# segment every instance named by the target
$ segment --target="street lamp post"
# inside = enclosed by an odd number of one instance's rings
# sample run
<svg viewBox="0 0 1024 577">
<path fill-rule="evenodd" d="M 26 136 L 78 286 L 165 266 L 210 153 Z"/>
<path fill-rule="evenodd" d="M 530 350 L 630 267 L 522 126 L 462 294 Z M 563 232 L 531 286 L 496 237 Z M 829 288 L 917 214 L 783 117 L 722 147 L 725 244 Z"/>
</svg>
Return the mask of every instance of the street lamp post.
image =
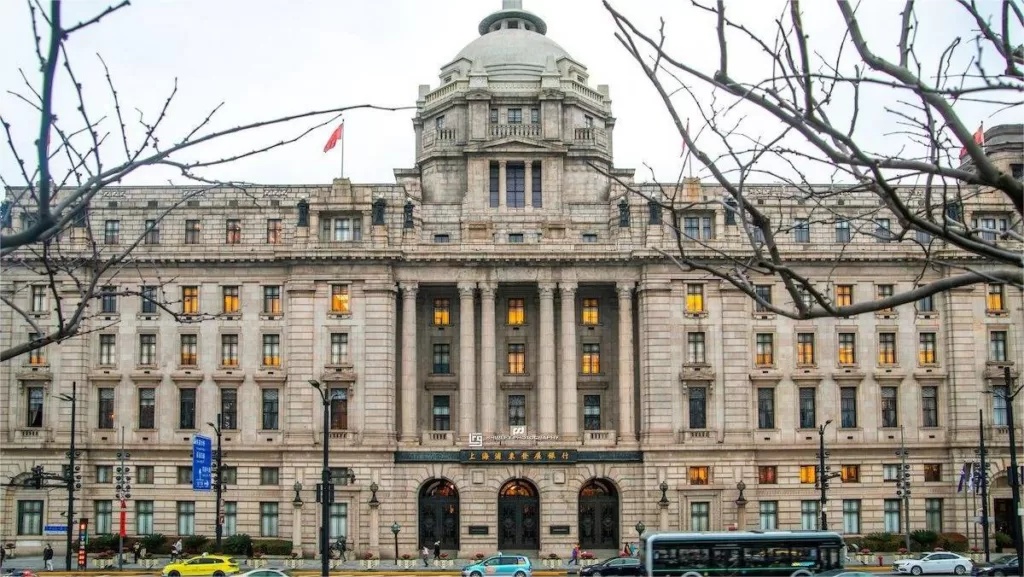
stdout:
<svg viewBox="0 0 1024 577">
<path fill-rule="evenodd" d="M 828 468 L 826 464 L 826 459 L 829 455 L 825 449 L 825 443 L 824 436 L 827 426 L 832 423 L 832 420 L 827 420 L 824 424 L 819 426 L 818 430 L 819 438 L 819 448 L 818 455 L 819 463 L 816 482 L 820 491 L 820 531 L 828 531 L 827 514 L 827 490 L 829 483 L 829 479 L 835 476 L 828 472 Z"/>
<path fill-rule="evenodd" d="M 322 483 L 320 494 L 321 514 L 320 546 L 321 552 L 321 577 L 328 577 L 330 566 L 330 539 L 329 532 L 330 504 L 333 500 L 334 494 L 334 488 L 332 483 L 329 465 L 329 436 L 330 402 L 327 389 L 317 380 L 308 380 L 309 384 L 319 392 L 323 405 L 323 456 Z"/>
<path fill-rule="evenodd" d="M 76 408 L 77 403 L 76 382 L 72 381 L 72 395 L 61 394 L 58 398 L 71 403 L 70 448 L 66 455 L 69 460 L 68 470 L 65 476 L 67 485 L 68 495 L 67 521 L 66 528 L 66 552 L 65 559 L 67 572 L 71 570 L 73 532 L 75 524 L 74 515 L 74 499 L 75 489 L 80 487 L 75 461 L 78 455 L 75 448 Z"/>
<path fill-rule="evenodd" d="M 983 410 L 979 409 L 979 432 L 980 446 L 976 451 L 980 457 L 981 477 L 980 481 L 982 502 L 981 513 L 982 520 L 981 521 L 985 559 L 986 562 L 990 562 L 990 553 L 988 497 L 989 475 L 988 471 L 989 465 L 987 461 L 987 451 L 985 443 Z"/>
<path fill-rule="evenodd" d="M 1023 387 L 1013 390 L 1013 379 L 1009 367 L 1004 367 L 1004 378 L 1007 392 L 1000 396 L 1005 400 L 1009 438 L 1010 462 L 1010 471 L 1008 477 L 1011 485 L 1013 514 L 1012 512 L 1014 546 L 1017 559 L 1018 567 L 1024 567 L 1024 543 L 1022 543 L 1020 509 L 1021 505 L 1020 494 L 1020 473 L 1016 453 L 1016 444 L 1014 410 L 1014 400 Z"/>
<path fill-rule="evenodd" d="M 396 521 L 392 525 L 391 529 L 394 536 L 395 554 L 396 563 L 399 558 L 398 545 L 398 536 L 401 529 L 401 525 Z"/>
<path fill-rule="evenodd" d="M 130 467 L 125 466 L 125 460 L 130 458 L 130 454 L 125 451 L 124 444 L 124 426 L 121 429 L 121 450 L 116 454 L 119 464 L 116 470 L 116 478 L 115 495 L 119 502 L 119 528 L 118 569 L 123 571 L 124 545 L 124 538 L 126 535 L 126 500 L 131 498 L 131 484 Z"/>
<path fill-rule="evenodd" d="M 222 499 L 223 484 L 222 473 L 222 429 L 222 416 L 219 412 L 217 415 L 216 423 L 206 423 L 213 428 L 217 438 L 216 463 L 215 509 L 216 520 L 215 531 L 215 550 L 220 553 L 221 549 L 223 532 Z"/>
<path fill-rule="evenodd" d="M 904 429 L 901 425 L 901 447 L 895 454 L 901 458 L 900 474 L 897 480 L 897 496 L 902 498 L 902 508 L 906 519 L 904 528 L 905 540 L 905 547 L 910 551 L 910 510 L 911 482 L 910 465 L 906 462 L 910 452 L 905 447 Z"/>
<path fill-rule="evenodd" d="M 659 486 L 659 488 L 662 494 L 658 503 L 663 509 L 669 505 L 669 501 L 667 497 L 668 484 L 664 481 L 662 481 Z"/>
</svg>

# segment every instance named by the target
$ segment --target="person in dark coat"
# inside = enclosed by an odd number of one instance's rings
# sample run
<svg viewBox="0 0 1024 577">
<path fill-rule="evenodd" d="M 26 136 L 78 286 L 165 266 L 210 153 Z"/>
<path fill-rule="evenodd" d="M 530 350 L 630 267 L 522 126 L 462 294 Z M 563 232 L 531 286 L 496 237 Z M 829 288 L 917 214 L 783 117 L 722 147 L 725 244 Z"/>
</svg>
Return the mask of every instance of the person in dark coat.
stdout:
<svg viewBox="0 0 1024 577">
<path fill-rule="evenodd" d="M 54 571 L 53 562 L 53 557 L 54 553 L 51 545 L 47 543 L 43 551 L 43 558 L 45 563 L 45 567 L 47 571 Z"/>
<path fill-rule="evenodd" d="M 252 543 L 251 541 L 247 543 L 246 548 L 246 557 L 251 560 L 254 556 L 254 552 Z"/>
<path fill-rule="evenodd" d="M 132 551 L 134 559 L 134 563 L 138 563 L 142 547 L 140 541 L 135 541 L 132 546 Z"/>
<path fill-rule="evenodd" d="M 440 560 L 441 552 L 441 544 L 439 540 L 434 542 L 434 559 L 436 560 Z"/>
</svg>

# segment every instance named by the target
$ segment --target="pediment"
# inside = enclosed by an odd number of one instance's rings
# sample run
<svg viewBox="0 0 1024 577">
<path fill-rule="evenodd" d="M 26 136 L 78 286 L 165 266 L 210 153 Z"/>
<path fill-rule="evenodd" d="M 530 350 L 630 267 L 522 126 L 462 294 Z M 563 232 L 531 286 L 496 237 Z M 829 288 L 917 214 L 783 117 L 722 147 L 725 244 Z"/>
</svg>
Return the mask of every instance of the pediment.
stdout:
<svg viewBox="0 0 1024 577">
<path fill-rule="evenodd" d="M 519 152 L 526 151 L 530 152 L 539 151 L 560 151 L 565 149 L 560 146 L 554 146 L 545 142 L 525 137 L 520 137 L 512 136 L 488 141 L 472 148 L 467 147 L 467 152 Z"/>
</svg>

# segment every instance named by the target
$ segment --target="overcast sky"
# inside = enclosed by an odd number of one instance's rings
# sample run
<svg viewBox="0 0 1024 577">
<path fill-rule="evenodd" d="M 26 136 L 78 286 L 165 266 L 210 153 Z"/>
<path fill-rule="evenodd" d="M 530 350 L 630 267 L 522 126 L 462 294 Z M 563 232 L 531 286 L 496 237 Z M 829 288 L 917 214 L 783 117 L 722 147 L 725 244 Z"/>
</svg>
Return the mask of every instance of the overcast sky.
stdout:
<svg viewBox="0 0 1024 577">
<path fill-rule="evenodd" d="M 307 110 L 365 103 L 393 106 L 414 106 L 419 84 L 438 85 L 439 69 L 478 36 L 477 25 L 483 17 L 501 7 L 501 0 L 140 0 L 71 38 L 68 49 L 93 119 L 113 112 L 97 53 L 107 61 L 128 121 L 135 123 L 137 107 L 153 119 L 177 79 L 179 92 L 169 113 L 164 142 L 196 125 L 216 103 L 225 102 L 213 125 L 223 127 Z M 524 8 L 540 15 L 548 23 L 548 36 L 589 69 L 591 85 L 609 84 L 615 118 L 615 160 L 617 167 L 636 168 L 638 180 L 649 180 L 651 165 L 660 180 L 673 181 L 679 172 L 679 137 L 654 89 L 615 38 L 613 20 L 598 0 L 524 0 Z M 346 114 L 345 173 L 356 182 L 394 182 L 392 169 L 413 167 L 412 109 L 398 112 L 357 111 Z M 26 91 L 17 69 L 22 68 L 35 88 L 40 83 L 25 2 L 5 0 L 0 35 L 0 110 L 12 125 L 18 146 L 25 151 L 35 137 L 37 116 L 5 91 Z M 289 148 L 207 173 L 217 177 L 269 184 L 327 183 L 339 173 L 339 149 L 325 155 L 321 150 L 333 127 L 325 127 Z M 712 19 L 681 0 L 616 0 L 612 3 L 652 33 L 664 15 L 674 54 L 712 72 L 719 57 Z M 942 51 L 936 40 L 956 34 L 971 36 L 970 24 L 951 0 L 920 1 L 922 53 Z M 896 16 L 903 3 L 892 0 L 864 0 L 867 24 L 880 52 L 891 56 L 899 36 Z M 812 40 L 830 51 L 841 34 L 839 13 L 832 1 L 805 2 Z M 729 12 L 754 26 L 769 25 L 779 11 L 779 3 L 757 0 L 729 1 Z M 64 21 L 73 23 L 99 12 L 108 2 L 77 0 L 64 2 Z M 861 124 L 872 145 L 885 146 L 889 121 L 871 112 Z M 75 126 L 73 91 L 65 74 L 56 85 L 62 120 Z M 968 106 L 963 113 L 969 124 L 1020 121 L 1019 108 L 991 118 Z M 168 171 L 146 170 L 128 180 L 135 184 L 184 183 Z M 21 185 L 13 158 L 6 146 L 0 154 L 0 170 L 9 183 Z M 748 64 L 738 43 L 735 70 L 761 66 L 753 53 Z M 693 115 L 697 130 L 696 111 L 682 103 L 684 114 Z M 109 163 L 116 160 L 116 148 L 109 149 Z M 202 151 L 209 156 L 224 153 L 221 149 Z M 105 130 L 117 130 L 109 117 Z M 997 2 L 981 2 L 989 11 Z"/>
</svg>

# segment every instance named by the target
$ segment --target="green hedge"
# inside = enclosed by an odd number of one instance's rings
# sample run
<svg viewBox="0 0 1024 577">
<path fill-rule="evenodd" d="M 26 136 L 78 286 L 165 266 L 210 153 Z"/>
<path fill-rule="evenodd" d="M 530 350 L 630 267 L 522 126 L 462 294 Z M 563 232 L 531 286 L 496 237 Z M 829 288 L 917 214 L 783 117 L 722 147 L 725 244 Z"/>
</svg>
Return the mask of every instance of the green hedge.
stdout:
<svg viewBox="0 0 1024 577">
<path fill-rule="evenodd" d="M 162 555 L 169 554 L 172 543 L 170 542 L 168 538 L 161 534 L 153 534 L 138 537 L 138 539 L 148 554 L 155 555 Z"/>
<path fill-rule="evenodd" d="M 241 556 L 245 555 L 248 548 L 252 542 L 252 538 L 246 534 L 237 534 L 225 538 L 222 543 L 223 552 L 227 554 Z"/>
<path fill-rule="evenodd" d="M 936 546 L 945 550 L 958 553 L 967 551 L 969 545 L 967 537 L 959 533 L 943 533 L 938 536 L 938 540 Z"/>
<path fill-rule="evenodd" d="M 119 539 L 118 535 L 108 534 L 102 534 L 89 537 L 86 547 L 86 552 L 93 553 L 111 551 L 116 551 L 119 543 Z M 124 546 L 128 547 L 127 541 Z"/>
<path fill-rule="evenodd" d="M 276 539 L 267 539 L 265 540 L 257 540 L 253 541 L 254 552 L 263 553 L 267 555 L 291 555 L 292 551 L 292 541 Z"/>
</svg>

